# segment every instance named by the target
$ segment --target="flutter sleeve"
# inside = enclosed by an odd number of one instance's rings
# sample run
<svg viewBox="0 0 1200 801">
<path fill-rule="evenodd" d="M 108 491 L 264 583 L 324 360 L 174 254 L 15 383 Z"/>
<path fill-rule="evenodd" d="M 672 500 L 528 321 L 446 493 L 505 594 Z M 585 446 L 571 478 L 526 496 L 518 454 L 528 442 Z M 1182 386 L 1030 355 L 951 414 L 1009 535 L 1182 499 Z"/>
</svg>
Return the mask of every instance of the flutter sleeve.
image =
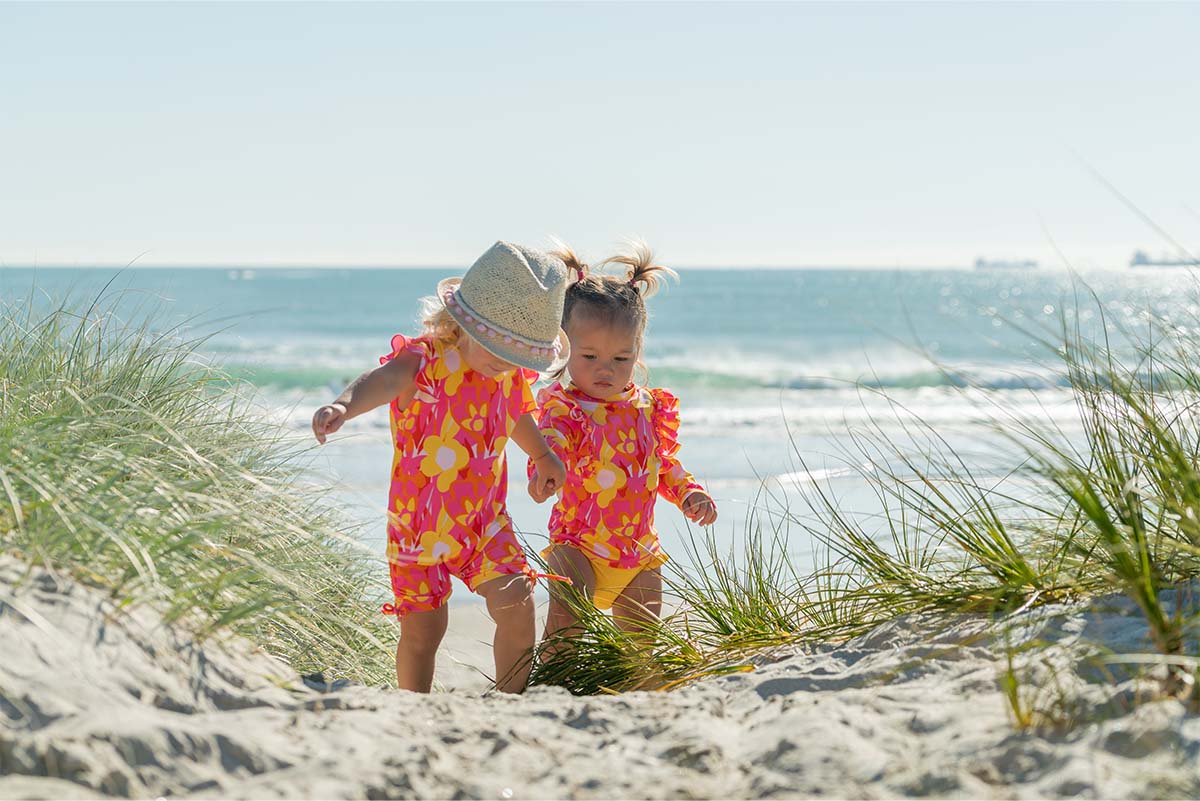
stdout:
<svg viewBox="0 0 1200 801">
<path fill-rule="evenodd" d="M 517 380 L 522 385 L 520 401 L 520 407 L 518 411 L 518 415 L 535 412 L 537 408 L 537 404 L 534 397 L 532 389 L 533 385 L 539 380 L 540 374 L 536 371 L 523 368 L 517 368 Z"/>
<path fill-rule="evenodd" d="M 395 334 L 391 340 L 391 352 L 380 357 L 379 361 L 381 365 L 391 361 L 403 353 L 414 353 L 421 359 L 414 379 L 415 389 L 414 400 L 430 403 L 436 402 L 436 393 L 431 372 L 431 366 L 434 362 L 435 352 L 431 341 L 426 337 L 407 337 L 402 334 Z"/>
<path fill-rule="evenodd" d="M 698 491 L 708 494 L 704 488 L 691 474 L 686 471 L 677 456 L 681 446 L 678 440 L 679 418 L 679 402 L 677 397 L 667 390 L 659 388 L 650 390 L 655 406 L 653 416 L 653 427 L 657 442 L 657 451 L 660 461 L 658 491 L 660 495 L 678 507 L 682 506 L 683 501 L 691 492 Z"/>
<path fill-rule="evenodd" d="M 568 473 L 573 471 L 579 456 L 579 447 L 582 441 L 587 418 L 577 404 L 568 397 L 560 384 L 556 383 L 540 391 L 537 396 L 537 404 L 533 414 L 548 445 L 563 463 Z M 532 458 L 527 467 L 528 476 L 532 477 L 534 469 Z"/>
</svg>

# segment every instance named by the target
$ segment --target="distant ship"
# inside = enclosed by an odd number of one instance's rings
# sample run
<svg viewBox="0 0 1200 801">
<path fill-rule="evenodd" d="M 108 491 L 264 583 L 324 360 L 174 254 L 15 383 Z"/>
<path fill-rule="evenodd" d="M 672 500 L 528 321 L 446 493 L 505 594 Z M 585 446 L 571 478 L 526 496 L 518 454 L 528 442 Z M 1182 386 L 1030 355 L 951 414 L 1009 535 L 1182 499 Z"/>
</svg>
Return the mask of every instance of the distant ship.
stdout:
<svg viewBox="0 0 1200 801">
<path fill-rule="evenodd" d="M 1136 250 L 1131 258 L 1129 263 L 1130 267 L 1200 267 L 1200 260 L 1192 258 L 1171 257 L 1164 254 L 1158 258 L 1152 258 L 1145 251 Z"/>
<path fill-rule="evenodd" d="M 981 258 L 977 258 L 974 263 L 975 270 L 1018 270 L 1037 269 L 1039 265 L 1037 261 L 1032 259 L 1020 260 L 994 260 Z"/>
</svg>

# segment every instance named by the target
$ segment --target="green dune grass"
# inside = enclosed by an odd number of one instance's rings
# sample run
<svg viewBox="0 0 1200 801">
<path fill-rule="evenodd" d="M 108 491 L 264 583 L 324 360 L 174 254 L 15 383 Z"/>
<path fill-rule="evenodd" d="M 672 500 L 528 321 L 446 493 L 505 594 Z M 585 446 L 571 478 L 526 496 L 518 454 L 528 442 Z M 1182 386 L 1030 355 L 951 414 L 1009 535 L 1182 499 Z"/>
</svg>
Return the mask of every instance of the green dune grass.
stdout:
<svg viewBox="0 0 1200 801">
<path fill-rule="evenodd" d="M 303 672 L 320 670 L 367 683 L 392 682 L 394 631 L 367 599 L 381 572 L 341 530 L 339 522 L 321 505 L 320 491 L 303 484 L 294 449 L 281 442 L 279 430 L 263 422 L 237 385 L 195 357 L 198 341 L 182 341 L 176 331 L 156 332 L 149 325 L 118 322 L 105 302 L 77 312 L 65 306 L 46 313 L 25 308 L 0 308 L 0 542 L 6 552 L 107 589 L 119 605 L 150 603 L 202 639 L 230 633 L 242 634 Z"/>
<path fill-rule="evenodd" d="M 1191 593 L 1164 595 L 1200 577 L 1200 368 L 1194 327 L 1148 317 L 1145 331 L 1118 330 L 1101 316 L 1100 336 L 1063 323 L 1056 331 L 1035 331 L 1073 389 L 1082 434 L 1065 434 L 1046 423 L 1008 418 L 997 393 L 980 408 L 1005 446 L 992 455 L 1022 489 L 980 477 L 971 459 L 953 449 L 939 431 L 893 406 L 903 439 L 881 424 L 846 432 L 844 460 L 875 493 L 880 511 L 868 519 L 852 513 L 821 483 L 806 490 L 804 509 L 788 509 L 765 495 L 738 551 L 723 554 L 703 532 L 667 566 L 668 616 L 653 630 L 631 637 L 579 599 L 580 629 L 534 654 L 532 681 L 589 693 L 672 688 L 704 676 L 744 670 L 775 646 L 843 640 L 903 614 L 928 611 L 990 615 L 999 620 L 1047 602 L 1082 605 L 1117 590 L 1137 602 L 1155 652 L 1120 656 L 1152 673 L 1162 693 L 1195 702 L 1198 610 Z M 242 634 L 303 672 L 318 670 L 368 683 L 392 683 L 395 629 L 372 601 L 385 593 L 377 554 L 364 552 L 322 502 L 322 489 L 305 484 L 296 448 L 257 414 L 243 387 L 196 358 L 198 343 L 145 324 L 124 324 L 96 304 L 83 311 L 0 308 L 0 536 L 4 551 L 105 588 L 119 605 L 150 603 L 201 639 Z M 1021 684 L 1020 667 L 1037 644 L 1023 643 L 998 679 L 1022 728 L 1050 718 Z M 811 538 L 825 554 L 819 569 L 801 575 L 789 558 L 788 538 Z"/>
<path fill-rule="evenodd" d="M 1144 665 L 1162 693 L 1196 702 L 1199 606 L 1190 592 L 1174 594 L 1176 604 L 1163 601 L 1170 588 L 1187 587 L 1200 575 L 1200 358 L 1195 326 L 1145 315 L 1145 330 L 1123 330 L 1105 318 L 1098 299 L 1088 296 L 1077 307 L 1099 309 L 1095 331 L 1084 332 L 1074 324 L 1082 315 L 1063 315 L 1056 330 L 1029 331 L 1069 381 L 1083 434 L 1066 434 L 1046 422 L 1014 419 L 1005 412 L 1003 394 L 981 394 L 979 411 L 1003 446 L 991 454 L 1005 480 L 987 479 L 935 429 L 892 402 L 892 427 L 873 424 L 845 433 L 843 459 L 873 491 L 879 510 L 868 518 L 846 511 L 831 488 L 818 484 L 806 490 L 803 510 L 774 509 L 751 520 L 742 558 L 716 552 L 712 539 L 697 533 L 691 553 L 669 564 L 668 614 L 653 632 L 634 639 L 580 601 L 581 626 L 568 640 L 552 643 L 535 660 L 532 682 L 563 685 L 578 693 L 671 687 L 711 673 L 748 668 L 755 653 L 774 646 L 843 640 L 906 613 L 933 611 L 990 615 L 997 620 L 1050 602 L 1084 607 L 1095 597 L 1119 591 L 1136 601 L 1156 652 L 1120 656 L 1120 662 Z M 1018 725 L 1026 728 L 1048 717 L 1031 708 L 1016 667 L 1037 645 L 1027 643 L 1009 653 L 1009 670 L 999 677 Z M 826 555 L 819 570 L 799 576 L 788 558 L 788 537 L 810 537 Z M 863 385 L 862 391 L 889 400 L 886 390 Z"/>
</svg>

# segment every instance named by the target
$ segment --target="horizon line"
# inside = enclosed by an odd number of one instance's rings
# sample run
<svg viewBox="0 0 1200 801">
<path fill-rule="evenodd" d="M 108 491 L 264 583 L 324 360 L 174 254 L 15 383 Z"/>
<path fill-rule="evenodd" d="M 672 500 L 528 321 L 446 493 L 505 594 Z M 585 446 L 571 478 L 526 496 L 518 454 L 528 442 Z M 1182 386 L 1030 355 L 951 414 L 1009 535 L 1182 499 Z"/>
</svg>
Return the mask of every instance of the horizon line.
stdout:
<svg viewBox="0 0 1200 801">
<path fill-rule="evenodd" d="M 84 269 L 144 270 L 157 269 L 242 270 L 437 270 L 465 272 L 471 265 L 457 264 L 437 264 L 302 262 L 178 262 L 174 263 L 108 262 L 82 263 L 78 262 L 8 263 L 0 261 L 0 270 L 9 269 L 35 270 Z M 978 271 L 973 263 L 961 264 L 885 264 L 817 264 L 760 263 L 756 264 L 698 263 L 674 265 L 672 269 L 683 270 L 919 270 Z M 1038 266 L 1031 268 L 1007 269 L 998 267 L 988 271 L 1031 271 L 1038 272 L 1068 269 L 1059 265 Z M 1110 265 L 1092 265 L 1101 269 L 1130 268 L 1129 262 L 1122 262 Z"/>
</svg>

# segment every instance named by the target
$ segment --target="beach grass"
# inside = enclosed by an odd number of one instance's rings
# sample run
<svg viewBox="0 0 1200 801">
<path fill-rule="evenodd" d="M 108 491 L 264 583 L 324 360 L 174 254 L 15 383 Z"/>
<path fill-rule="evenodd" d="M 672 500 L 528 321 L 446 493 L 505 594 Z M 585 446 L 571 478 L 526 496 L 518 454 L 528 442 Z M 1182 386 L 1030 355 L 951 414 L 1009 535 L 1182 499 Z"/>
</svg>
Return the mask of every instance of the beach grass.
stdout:
<svg viewBox="0 0 1200 801">
<path fill-rule="evenodd" d="M 245 389 L 196 357 L 202 341 L 183 338 L 179 329 L 156 330 L 152 313 L 139 323 L 120 320 L 113 297 L 100 296 L 94 303 L 41 310 L 35 305 L 0 308 L 0 540 L 5 552 L 106 589 L 118 607 L 150 603 L 199 639 L 210 640 L 231 633 L 243 635 L 302 672 L 319 671 L 367 683 L 391 682 L 393 631 L 368 599 L 380 573 L 370 554 L 364 553 L 321 502 L 320 490 L 305 484 L 296 449 L 255 408 Z"/>
<path fill-rule="evenodd" d="M 1054 330 L 1031 331 L 1068 379 L 1081 425 L 1066 434 L 1046 421 L 1011 418 L 994 393 L 980 404 L 1000 444 L 985 460 L 957 451 L 945 435 L 870 385 L 861 391 L 884 399 L 892 419 L 845 432 L 843 460 L 873 492 L 878 508 L 871 516 L 851 511 L 821 482 L 805 486 L 802 509 L 783 506 L 764 489 L 737 548 L 721 551 L 710 532 L 694 532 L 690 547 L 664 569 L 668 615 L 635 636 L 577 597 L 578 627 L 534 652 L 532 683 L 564 686 L 579 694 L 675 688 L 699 678 L 751 668 L 778 649 L 841 641 L 913 612 L 982 615 L 1002 621 L 1048 603 L 1079 607 L 1114 591 L 1134 600 L 1147 628 L 1147 653 L 1111 655 L 1112 665 L 1146 671 L 1163 694 L 1197 703 L 1200 609 L 1190 588 L 1200 573 L 1200 431 L 1200 367 L 1193 328 L 1148 316 L 1145 331 L 1126 331 L 1105 318 L 1100 308 L 1098 331 L 1080 331 L 1078 313 Z M 384 595 L 377 555 L 364 551 L 305 480 L 295 446 L 259 414 L 242 386 L 198 359 L 199 342 L 145 323 L 123 323 L 103 300 L 80 309 L 3 308 L 0 313 L 0 531 L 4 551 L 105 588 L 119 606 L 150 603 L 202 639 L 242 634 L 303 672 L 320 671 L 368 683 L 391 683 L 394 631 L 370 598 Z M 1037 642 L 1014 645 L 997 677 L 1018 727 L 1063 729 L 1080 716 L 1061 695 L 1032 689 L 1024 667 L 1037 661 Z M 817 569 L 798 570 L 788 545 L 800 536 L 820 547 Z"/>
<path fill-rule="evenodd" d="M 803 510 L 783 509 L 769 499 L 749 525 L 741 559 L 717 553 L 711 536 L 694 532 L 691 553 L 672 562 L 667 594 L 671 611 L 652 631 L 652 645 L 634 641 L 601 615 L 583 611 L 574 652 L 565 642 L 534 665 L 534 683 L 566 683 L 575 693 L 673 687 L 702 675 L 749 665 L 763 649 L 843 640 L 910 613 L 979 614 L 1000 622 L 1050 603 L 1077 609 L 1117 591 L 1135 602 L 1147 629 L 1147 653 L 1117 655 L 1121 665 L 1142 667 L 1161 693 L 1197 704 L 1200 608 L 1189 588 L 1200 574 L 1200 354 L 1194 327 L 1144 314 L 1145 329 L 1131 330 L 1106 317 L 1101 302 L 1081 285 L 1074 311 L 1060 315 L 1057 327 L 1028 331 L 1070 386 L 1079 426 L 1066 432 L 1047 420 L 1013 417 L 999 393 L 971 393 L 969 380 L 951 382 L 972 399 L 993 435 L 987 455 L 962 453 L 939 429 L 911 413 L 879 388 L 864 384 L 861 391 L 885 402 L 888 426 L 875 411 L 866 426 L 843 432 L 840 459 L 874 494 L 877 508 L 870 516 L 848 511 L 831 488 L 818 482 L 802 488 Z M 1037 661 L 1038 643 L 1012 646 L 998 678 L 1018 728 L 1068 729 L 1080 715 L 1067 698 L 1041 687 L 1032 693 L 1021 666 Z M 801 576 L 790 560 L 786 542 L 800 535 L 821 546 L 824 562 Z M 1093 328 L 1082 329 L 1083 308 L 1092 310 Z M 812 455 L 795 454 L 802 470 Z"/>
</svg>

